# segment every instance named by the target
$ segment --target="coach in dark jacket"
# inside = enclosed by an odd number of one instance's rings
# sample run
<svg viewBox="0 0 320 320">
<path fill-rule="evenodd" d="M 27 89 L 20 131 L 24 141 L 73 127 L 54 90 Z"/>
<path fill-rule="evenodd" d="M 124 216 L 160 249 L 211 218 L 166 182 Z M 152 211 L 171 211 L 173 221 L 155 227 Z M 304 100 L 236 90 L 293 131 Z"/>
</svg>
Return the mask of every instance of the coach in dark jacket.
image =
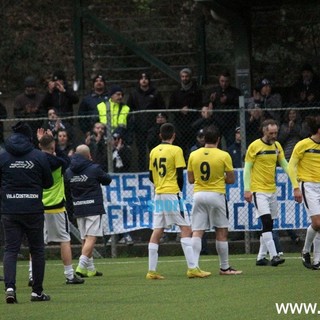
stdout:
<svg viewBox="0 0 320 320">
<path fill-rule="evenodd" d="M 45 301 L 51 298 L 43 292 L 43 282 L 45 266 L 44 241 L 43 237 L 44 215 L 44 208 L 42 202 L 42 193 L 44 188 L 49 188 L 53 185 L 53 180 L 49 164 L 44 153 L 39 150 L 35 149 L 32 141 L 32 130 L 28 125 L 22 122 L 18 122 L 15 126 L 12 127 L 14 133 L 5 141 L 5 150 L 0 156 L 0 167 L 1 199 L 2 203 L 1 214 L 5 234 L 4 271 L 6 295 L 6 299 L 7 303 L 16 303 L 16 269 L 17 257 L 21 244 L 24 232 L 28 239 L 29 247 L 32 258 L 33 274 L 33 280 L 31 301 Z"/>
<path fill-rule="evenodd" d="M 102 215 L 105 214 L 101 185 L 110 185 L 112 178 L 104 171 L 100 165 L 93 162 L 90 154 L 90 150 L 88 146 L 83 144 L 78 146 L 74 156 L 72 157 L 70 166 L 66 172 L 66 178 L 67 182 L 70 186 L 74 210 L 74 214 L 76 218 L 81 237 L 83 241 L 82 251 L 76 271 L 77 274 L 82 277 L 100 276 L 103 274 L 95 269 L 92 256 L 96 239 L 102 236 Z"/>
</svg>

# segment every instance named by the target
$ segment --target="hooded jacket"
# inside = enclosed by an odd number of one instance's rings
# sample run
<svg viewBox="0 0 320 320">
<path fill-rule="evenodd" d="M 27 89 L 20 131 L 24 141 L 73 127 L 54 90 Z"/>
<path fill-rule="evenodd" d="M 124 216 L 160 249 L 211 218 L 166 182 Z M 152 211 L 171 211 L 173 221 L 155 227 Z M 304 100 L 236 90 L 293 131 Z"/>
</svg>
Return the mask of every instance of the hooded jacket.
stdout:
<svg viewBox="0 0 320 320">
<path fill-rule="evenodd" d="M 49 188 L 53 185 L 53 180 L 49 164 L 46 155 L 39 150 L 35 149 L 29 137 L 21 133 L 14 133 L 5 141 L 5 150 L 0 156 L 0 180 L 1 184 L 2 214 L 43 214 L 44 210 L 42 202 L 42 192 L 44 188 Z"/>
<path fill-rule="evenodd" d="M 105 185 L 109 185 L 112 180 L 109 174 L 104 171 L 100 165 L 96 164 L 79 154 L 76 154 L 72 157 L 70 166 L 66 171 L 66 180 L 70 187 L 73 203 L 75 217 L 81 217 L 99 215 L 105 214 L 102 191 L 100 184 Z"/>
</svg>

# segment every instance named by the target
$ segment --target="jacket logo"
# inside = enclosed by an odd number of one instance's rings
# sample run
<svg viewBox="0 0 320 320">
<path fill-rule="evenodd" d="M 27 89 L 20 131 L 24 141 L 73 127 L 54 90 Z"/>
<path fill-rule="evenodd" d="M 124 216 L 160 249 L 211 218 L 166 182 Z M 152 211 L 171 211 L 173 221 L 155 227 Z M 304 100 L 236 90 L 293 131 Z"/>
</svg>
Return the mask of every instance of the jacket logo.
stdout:
<svg viewBox="0 0 320 320">
<path fill-rule="evenodd" d="M 69 181 L 73 183 L 76 182 L 84 182 L 89 178 L 85 175 L 81 175 L 79 176 L 75 176 Z"/>
<path fill-rule="evenodd" d="M 15 161 L 15 162 L 10 164 L 9 168 L 12 169 L 17 169 L 15 168 L 22 169 L 32 169 L 34 167 L 34 163 L 31 161 Z"/>
</svg>

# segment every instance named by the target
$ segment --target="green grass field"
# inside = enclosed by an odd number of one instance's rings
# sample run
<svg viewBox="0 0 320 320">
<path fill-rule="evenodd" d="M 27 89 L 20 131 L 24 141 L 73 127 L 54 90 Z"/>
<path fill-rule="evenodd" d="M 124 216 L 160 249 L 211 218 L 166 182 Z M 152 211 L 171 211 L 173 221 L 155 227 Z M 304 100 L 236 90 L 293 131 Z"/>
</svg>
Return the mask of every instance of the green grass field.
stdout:
<svg viewBox="0 0 320 320">
<path fill-rule="evenodd" d="M 159 257 L 158 269 L 167 279 L 155 281 L 145 279 L 148 264 L 146 258 L 96 259 L 95 263 L 99 271 L 103 272 L 105 276 L 87 279 L 84 285 L 64 285 L 63 268 L 60 261 L 56 260 L 47 261 L 44 287 L 46 293 L 51 294 L 52 302 L 30 303 L 30 289 L 27 285 L 28 273 L 28 264 L 25 260 L 19 262 L 17 272 L 17 296 L 19 303 L 14 305 L 7 305 L 3 298 L 0 309 L 1 319 L 9 320 L 14 319 L 61 319 L 65 320 L 98 319 L 142 319 L 217 319 L 221 320 L 244 319 L 320 319 L 319 315 L 294 314 L 282 315 L 277 314 L 275 303 L 317 303 L 319 299 L 317 284 L 320 276 L 320 271 L 307 270 L 303 267 L 298 254 L 287 254 L 285 264 L 277 267 L 255 267 L 255 255 L 232 255 L 230 261 L 232 266 L 243 271 L 243 275 L 235 276 L 218 276 L 218 256 L 201 256 L 201 268 L 207 271 L 212 271 L 214 275 L 205 279 L 187 279 L 186 274 L 186 264 L 183 257 Z"/>
</svg>

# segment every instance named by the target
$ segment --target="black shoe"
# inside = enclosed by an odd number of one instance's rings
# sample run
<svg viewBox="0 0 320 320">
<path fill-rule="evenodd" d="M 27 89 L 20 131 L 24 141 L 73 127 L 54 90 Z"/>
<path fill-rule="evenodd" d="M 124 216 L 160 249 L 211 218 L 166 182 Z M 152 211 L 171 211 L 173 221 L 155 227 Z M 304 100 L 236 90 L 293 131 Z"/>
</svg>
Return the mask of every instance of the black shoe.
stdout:
<svg viewBox="0 0 320 320">
<path fill-rule="evenodd" d="M 6 296 L 6 303 L 9 304 L 13 304 L 18 302 L 17 300 L 15 291 L 12 289 L 7 289 L 5 294 Z"/>
<path fill-rule="evenodd" d="M 312 269 L 315 270 L 320 270 L 320 262 L 316 264 L 314 264 L 312 265 Z"/>
<path fill-rule="evenodd" d="M 39 295 L 33 292 L 32 292 L 30 301 L 31 300 L 33 302 L 39 302 L 46 301 L 50 301 L 50 296 L 44 293 L 43 292 Z"/>
<path fill-rule="evenodd" d="M 28 282 L 28 286 L 31 287 L 33 286 L 33 278 L 29 278 Z"/>
<path fill-rule="evenodd" d="M 270 265 L 270 261 L 268 259 L 264 258 L 256 261 L 256 266 L 268 266 Z"/>
<path fill-rule="evenodd" d="M 73 275 L 75 276 L 71 279 L 66 278 L 66 284 L 83 284 L 85 282 L 84 279 L 81 278 L 75 275 Z"/>
<path fill-rule="evenodd" d="M 312 269 L 311 259 L 310 254 L 308 251 L 307 253 L 303 253 L 301 254 L 302 262 L 305 267 L 309 269 Z"/>
<path fill-rule="evenodd" d="M 278 256 L 274 256 L 271 261 L 271 266 L 278 266 L 279 264 L 283 264 L 285 261 L 285 259 L 281 258 Z"/>
</svg>

